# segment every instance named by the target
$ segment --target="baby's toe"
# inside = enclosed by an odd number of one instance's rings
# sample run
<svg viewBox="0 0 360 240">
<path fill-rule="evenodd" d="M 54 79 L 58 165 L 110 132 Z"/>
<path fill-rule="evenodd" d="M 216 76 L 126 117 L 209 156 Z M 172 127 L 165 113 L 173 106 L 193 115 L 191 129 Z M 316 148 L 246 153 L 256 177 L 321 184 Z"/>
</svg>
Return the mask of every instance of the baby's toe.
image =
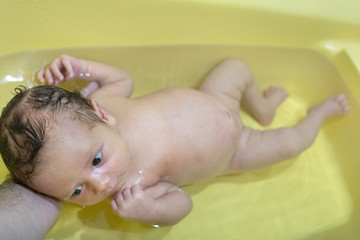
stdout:
<svg viewBox="0 0 360 240">
<path fill-rule="evenodd" d="M 341 109 L 342 114 L 344 114 L 348 112 L 349 108 L 348 100 L 347 99 L 345 95 L 343 94 L 339 94 L 341 95 L 338 95 L 336 99 Z"/>
</svg>

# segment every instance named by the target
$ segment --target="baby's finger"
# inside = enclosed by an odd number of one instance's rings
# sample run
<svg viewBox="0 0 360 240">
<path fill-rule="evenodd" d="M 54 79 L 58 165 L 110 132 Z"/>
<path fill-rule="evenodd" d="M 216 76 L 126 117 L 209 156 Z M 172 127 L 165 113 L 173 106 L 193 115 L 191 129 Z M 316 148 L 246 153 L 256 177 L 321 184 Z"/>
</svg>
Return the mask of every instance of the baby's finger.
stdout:
<svg viewBox="0 0 360 240">
<path fill-rule="evenodd" d="M 118 207 L 118 205 L 115 199 L 114 199 L 112 200 L 111 201 L 111 206 L 114 212 L 115 211 L 116 211 Z"/>
<path fill-rule="evenodd" d="M 140 193 L 144 191 L 143 190 L 141 186 L 137 184 L 135 185 L 134 185 L 131 187 L 131 191 L 132 195 L 135 195 Z"/>
<path fill-rule="evenodd" d="M 55 59 L 52 63 L 51 62 L 50 69 L 54 75 L 55 75 L 57 79 L 61 81 L 64 80 L 64 77 L 60 70 L 62 66 L 61 63 L 60 59 L 59 58 Z"/>
<path fill-rule="evenodd" d="M 44 70 L 41 70 L 37 75 L 38 80 L 42 83 L 45 83 L 45 77 Z"/>
<path fill-rule="evenodd" d="M 130 199 L 131 197 L 131 193 L 130 188 L 127 187 L 122 191 L 122 195 L 125 201 Z"/>
<path fill-rule="evenodd" d="M 60 57 L 61 59 L 62 65 L 65 67 L 67 75 L 66 78 L 68 79 L 73 78 L 74 74 L 72 65 L 68 57 L 66 56 L 62 56 Z"/>
<path fill-rule="evenodd" d="M 54 81 L 51 70 L 48 68 L 45 70 L 45 77 L 47 81 L 48 85 L 53 85 Z"/>
<path fill-rule="evenodd" d="M 122 192 L 118 192 L 114 198 L 113 199 L 117 202 L 115 203 L 119 204 L 124 201 L 124 198 Z"/>
</svg>

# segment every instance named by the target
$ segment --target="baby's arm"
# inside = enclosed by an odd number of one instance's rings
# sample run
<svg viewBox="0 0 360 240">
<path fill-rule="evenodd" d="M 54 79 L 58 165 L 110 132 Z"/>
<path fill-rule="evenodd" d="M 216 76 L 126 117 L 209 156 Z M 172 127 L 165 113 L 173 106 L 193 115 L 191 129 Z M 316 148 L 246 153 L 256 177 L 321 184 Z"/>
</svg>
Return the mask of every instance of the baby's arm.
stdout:
<svg viewBox="0 0 360 240">
<path fill-rule="evenodd" d="M 121 192 L 118 193 L 111 203 L 114 212 L 124 219 L 135 220 L 151 224 L 168 225 L 172 225 L 178 222 L 186 216 L 192 210 L 192 200 L 187 194 L 177 187 L 167 182 L 159 182 L 159 183 L 144 190 L 138 185 L 134 185 L 130 188 L 126 188 Z"/>
<path fill-rule="evenodd" d="M 49 66 L 46 67 L 38 73 L 38 79 L 44 84 L 46 79 L 48 85 L 56 85 L 63 81 L 70 80 L 75 78 L 88 80 L 89 82 L 88 86 L 82 90 L 82 94 L 86 97 L 98 89 L 106 89 L 107 94 L 115 95 L 119 94 L 122 96 L 127 98 L 131 96 L 133 89 L 133 83 L 131 77 L 125 72 L 117 68 L 104 64 L 81 59 L 65 55 L 61 55 L 60 57 L 52 61 Z"/>
<path fill-rule="evenodd" d="M 21 185 L 13 183 L 12 181 L 8 180 L 0 185 L 0 239 L 34 239 L 32 240 L 44 239 L 50 229 L 57 219 L 59 215 L 62 203 L 50 198 L 34 192 Z"/>
</svg>

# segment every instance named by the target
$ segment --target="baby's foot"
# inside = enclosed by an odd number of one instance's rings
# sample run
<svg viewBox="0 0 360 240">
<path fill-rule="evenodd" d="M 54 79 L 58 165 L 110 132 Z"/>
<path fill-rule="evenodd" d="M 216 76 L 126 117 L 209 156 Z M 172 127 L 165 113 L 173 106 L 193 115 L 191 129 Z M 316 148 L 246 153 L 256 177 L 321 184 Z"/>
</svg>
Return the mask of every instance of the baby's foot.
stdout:
<svg viewBox="0 0 360 240">
<path fill-rule="evenodd" d="M 332 116 L 339 115 L 345 115 L 349 110 L 348 100 L 344 94 L 340 94 L 340 95 L 333 97 L 329 98 L 322 103 L 322 104 L 311 107 L 310 107 L 308 111 L 308 115 L 313 114 L 317 114 L 324 119 Z"/>
<path fill-rule="evenodd" d="M 264 107 L 262 112 L 257 117 L 259 122 L 263 125 L 269 125 L 272 121 L 275 115 L 276 111 L 276 110 L 289 95 L 289 93 L 283 88 L 275 86 L 271 86 L 264 90 Z"/>
</svg>

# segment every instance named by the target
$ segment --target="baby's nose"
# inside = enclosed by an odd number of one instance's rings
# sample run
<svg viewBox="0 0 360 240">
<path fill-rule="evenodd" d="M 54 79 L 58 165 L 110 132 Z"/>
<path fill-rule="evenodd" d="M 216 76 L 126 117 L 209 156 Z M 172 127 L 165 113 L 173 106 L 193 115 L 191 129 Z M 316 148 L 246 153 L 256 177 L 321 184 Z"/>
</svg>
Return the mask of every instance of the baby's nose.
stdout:
<svg viewBox="0 0 360 240">
<path fill-rule="evenodd" d="M 98 194 L 102 192 L 108 191 L 110 187 L 110 177 L 108 174 L 104 173 L 100 174 L 93 174 L 93 177 L 91 183 L 92 188 L 95 194 Z"/>
</svg>

